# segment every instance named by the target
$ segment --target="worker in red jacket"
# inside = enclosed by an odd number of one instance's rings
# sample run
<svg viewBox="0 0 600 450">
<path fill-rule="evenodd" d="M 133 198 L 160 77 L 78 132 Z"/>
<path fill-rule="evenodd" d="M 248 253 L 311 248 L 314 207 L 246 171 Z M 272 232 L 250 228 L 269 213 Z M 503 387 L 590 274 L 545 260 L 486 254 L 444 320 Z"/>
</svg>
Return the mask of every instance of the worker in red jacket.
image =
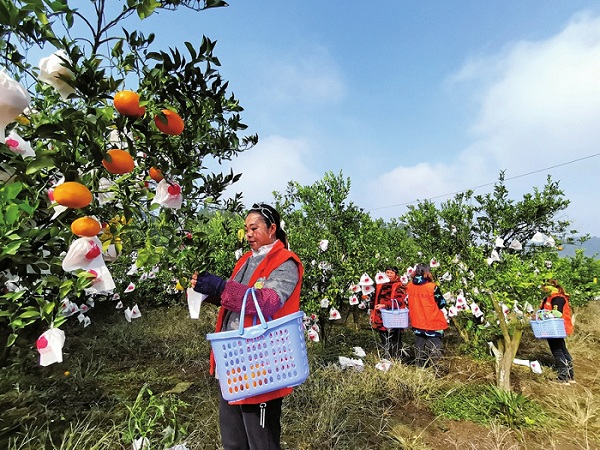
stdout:
<svg viewBox="0 0 600 450">
<path fill-rule="evenodd" d="M 379 284 L 376 286 L 373 310 L 371 312 L 371 322 L 372 328 L 378 332 L 384 349 L 384 357 L 389 358 L 400 358 L 402 347 L 402 328 L 393 328 L 389 329 L 384 326 L 381 313 L 381 309 L 406 308 L 406 290 L 405 286 L 400 280 L 397 267 L 388 267 L 385 271 L 386 276 L 390 279 L 388 282 Z M 395 305 L 393 300 L 396 301 Z"/>
</svg>

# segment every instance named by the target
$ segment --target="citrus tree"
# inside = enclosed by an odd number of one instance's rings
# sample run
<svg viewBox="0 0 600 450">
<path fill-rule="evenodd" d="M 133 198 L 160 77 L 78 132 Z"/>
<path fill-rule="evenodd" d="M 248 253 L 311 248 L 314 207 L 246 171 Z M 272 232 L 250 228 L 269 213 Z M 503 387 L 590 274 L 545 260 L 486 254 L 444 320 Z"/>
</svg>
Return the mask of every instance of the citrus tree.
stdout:
<svg viewBox="0 0 600 450">
<path fill-rule="evenodd" d="M 586 256 L 583 250 L 577 249 L 573 257 L 564 257 L 551 260 L 552 266 L 553 278 L 563 281 L 563 286 L 570 297 L 570 303 L 574 308 L 585 305 L 591 300 L 597 299 L 600 294 L 600 286 L 597 281 L 600 277 L 600 260 L 596 257 Z"/>
<path fill-rule="evenodd" d="M 558 184 L 549 178 L 543 189 L 534 188 L 533 193 L 526 193 L 521 200 L 511 200 L 501 172 L 498 182 L 491 193 L 475 196 L 472 191 L 461 193 L 438 207 L 427 200 L 410 207 L 403 219 L 409 231 L 425 252 L 435 256 L 440 263 L 438 278 L 450 304 L 449 317 L 465 343 L 485 351 L 489 341 L 497 362 L 496 371 L 498 388 L 510 390 L 510 368 L 519 346 L 524 327 L 528 325 L 527 313 L 538 307 L 542 294 L 540 287 L 543 281 L 557 274 L 552 262 L 558 260 L 558 244 L 552 236 L 563 236 L 569 228 L 569 222 L 556 219 L 569 204 Z M 563 270 L 566 285 L 571 285 L 572 277 Z M 542 235 L 545 240 L 536 239 Z"/>
<path fill-rule="evenodd" d="M 180 278 L 208 262 L 209 242 L 199 230 L 208 219 L 197 212 L 206 206 L 231 211 L 240 210 L 240 197 L 221 200 L 222 191 L 240 177 L 236 173 L 215 173 L 206 169 L 206 159 L 227 160 L 257 143 L 257 136 L 243 136 L 242 108 L 218 72 L 219 60 L 214 54 L 215 42 L 206 37 L 195 43 L 185 42 L 185 53 L 173 47 L 166 51 L 153 49 L 154 36 L 129 27 L 159 11 L 186 8 L 198 11 L 227 4 L 221 1 L 145 0 L 71 2 L 35 0 L 0 1 L 0 89 L 0 128 L 0 204 L 4 212 L 0 220 L 3 250 L 0 256 L 0 284 L 5 286 L 0 298 L 1 348 L 11 347 L 24 327 L 44 321 L 55 328 L 65 319 L 60 313 L 61 302 L 66 298 L 83 300 L 94 281 L 94 274 L 84 270 L 63 271 L 64 253 L 77 238 L 69 227 L 77 218 L 92 217 L 102 224 L 101 245 L 107 261 L 127 267 L 132 261 L 139 267 L 170 271 L 169 278 Z M 182 244 L 195 247 L 193 252 L 181 253 Z M 45 55 L 39 62 L 30 60 L 32 54 Z M 184 231 L 197 228 L 191 239 Z"/>
<path fill-rule="evenodd" d="M 303 186 L 296 182 L 290 182 L 285 193 L 275 193 L 278 208 L 282 214 L 292 250 L 296 252 L 304 264 L 305 270 L 301 301 L 303 310 L 308 314 L 315 314 L 319 320 L 321 337 L 326 340 L 332 307 L 340 313 L 339 318 L 353 314 L 355 324 L 362 308 L 365 312 L 369 307 L 370 296 L 363 297 L 358 293 L 359 303 L 352 305 L 349 300 L 353 294 L 350 290 L 350 285 L 358 283 L 364 272 L 374 277 L 376 272 L 384 270 L 386 265 L 399 265 L 406 259 L 407 249 L 411 247 L 404 228 L 395 223 L 387 224 L 381 220 L 374 220 L 363 210 L 347 199 L 352 182 L 341 173 L 327 172 L 322 179 L 308 186 Z"/>
</svg>

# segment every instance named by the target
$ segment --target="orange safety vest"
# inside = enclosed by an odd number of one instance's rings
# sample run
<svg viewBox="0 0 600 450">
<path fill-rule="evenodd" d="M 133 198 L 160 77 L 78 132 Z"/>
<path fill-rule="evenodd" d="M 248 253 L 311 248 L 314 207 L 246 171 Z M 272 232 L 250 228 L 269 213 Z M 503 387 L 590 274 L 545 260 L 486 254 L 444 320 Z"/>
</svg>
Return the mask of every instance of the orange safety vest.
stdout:
<svg viewBox="0 0 600 450">
<path fill-rule="evenodd" d="M 434 297 L 435 283 L 429 282 L 418 285 L 411 282 L 407 287 L 410 323 L 413 328 L 430 331 L 444 330 L 448 328 L 448 324 L 442 312 L 439 308 Z"/>
<path fill-rule="evenodd" d="M 298 264 L 299 278 L 297 284 L 289 298 L 285 302 L 281 308 L 271 318 L 276 319 L 300 310 L 300 294 L 303 272 L 303 266 L 300 260 L 296 254 L 286 249 L 281 241 L 276 241 L 273 247 L 257 267 L 254 272 L 248 284 L 249 287 L 253 286 L 259 278 L 267 279 L 271 272 L 289 259 L 293 259 Z M 277 390 L 233 402 L 228 402 L 231 404 L 258 404 L 274 399 L 284 397 L 292 392 L 293 388 L 283 388 Z M 231 281 L 252 255 L 252 252 L 246 252 L 237 262 L 230 277 Z M 223 322 L 226 313 L 226 309 L 222 307 L 219 310 L 216 325 L 216 332 L 222 331 Z M 245 315 L 244 322 L 244 327 L 249 327 L 253 325 L 253 317 L 250 315 Z M 214 375 L 215 363 L 213 352 L 211 350 L 210 359 L 210 373 Z"/>
<path fill-rule="evenodd" d="M 562 318 L 564 319 L 565 330 L 567 335 L 571 335 L 573 331 L 574 327 L 572 322 L 570 306 L 568 301 L 569 297 L 567 294 L 561 294 L 557 292 L 547 297 L 543 300 L 541 305 L 541 309 L 548 310 L 553 310 L 552 300 L 557 297 L 561 297 L 565 299 L 565 304 L 563 308 L 562 314 Z"/>
</svg>

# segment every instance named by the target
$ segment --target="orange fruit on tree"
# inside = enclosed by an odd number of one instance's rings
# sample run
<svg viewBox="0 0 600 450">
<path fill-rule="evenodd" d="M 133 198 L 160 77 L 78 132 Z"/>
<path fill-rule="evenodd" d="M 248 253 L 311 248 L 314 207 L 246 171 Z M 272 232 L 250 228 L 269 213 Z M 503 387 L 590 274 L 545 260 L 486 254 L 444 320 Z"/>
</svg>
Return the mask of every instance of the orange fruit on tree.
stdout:
<svg viewBox="0 0 600 450">
<path fill-rule="evenodd" d="M 113 104 L 116 110 L 121 114 L 129 117 L 133 117 L 137 118 L 142 117 L 145 113 L 145 107 L 139 105 L 139 95 L 135 92 L 128 90 L 124 90 L 116 93 L 113 100 Z"/>
<path fill-rule="evenodd" d="M 164 133 L 170 135 L 178 135 L 182 133 L 184 129 L 184 123 L 182 118 L 175 112 L 167 109 L 163 109 L 162 112 L 165 116 L 164 118 L 158 115 L 155 116 L 154 121 L 158 129 Z"/>
<path fill-rule="evenodd" d="M 70 181 L 71 182 L 66 182 L 59 185 L 54 189 L 53 194 L 54 201 L 63 206 L 71 208 L 83 208 L 89 205 L 92 200 L 92 195 L 89 189 L 84 185 L 78 182 Z"/>
<path fill-rule="evenodd" d="M 161 170 L 157 168 L 153 167 L 152 166 L 149 170 L 149 175 L 154 181 L 159 182 L 163 180 L 165 178 L 164 177 Z"/>
<path fill-rule="evenodd" d="M 71 229 L 74 234 L 81 237 L 92 237 L 97 235 L 101 230 L 101 224 L 95 218 L 88 216 L 84 216 L 86 217 L 81 217 L 73 221 L 71 225 Z"/>
<path fill-rule="evenodd" d="M 119 149 L 112 149 L 107 152 L 106 156 L 102 162 L 103 166 L 111 173 L 116 174 L 125 174 L 131 172 L 134 168 L 134 161 L 131 155 L 126 151 Z"/>
</svg>

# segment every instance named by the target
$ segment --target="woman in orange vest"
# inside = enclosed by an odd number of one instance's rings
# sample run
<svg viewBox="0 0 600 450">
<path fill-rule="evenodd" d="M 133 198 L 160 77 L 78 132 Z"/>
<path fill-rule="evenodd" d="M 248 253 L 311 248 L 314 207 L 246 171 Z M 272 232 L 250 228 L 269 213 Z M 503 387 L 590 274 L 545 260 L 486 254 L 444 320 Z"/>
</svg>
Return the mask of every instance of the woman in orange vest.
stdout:
<svg viewBox="0 0 600 450">
<path fill-rule="evenodd" d="M 241 308 L 244 295 L 250 287 L 256 288 L 256 297 L 264 317 L 278 318 L 299 311 L 303 266 L 297 255 L 288 249 L 287 236 L 282 228 L 279 214 L 271 205 L 261 204 L 253 204 L 245 220 L 245 237 L 251 249 L 238 260 L 230 278 L 226 280 L 216 275 L 207 272 L 193 275 L 191 284 L 196 291 L 210 296 L 205 300 L 220 306 L 216 328 L 217 332 L 239 329 L 240 320 L 244 320 L 245 326 L 251 326 L 257 312 L 253 301 L 246 304 L 245 317 L 240 317 Z M 292 388 L 283 388 L 238 401 L 228 402 L 221 397 L 219 409 L 219 420 L 222 444 L 225 450 L 242 449 L 280 449 L 281 419 L 282 398 L 292 392 Z M 214 360 L 211 353 L 211 374 L 214 373 Z"/>
<path fill-rule="evenodd" d="M 571 317 L 571 312 L 569 304 L 569 297 L 556 280 L 550 279 L 541 288 L 548 294 L 541 304 L 540 309 L 552 311 L 555 317 L 563 317 L 566 334 L 571 335 L 573 331 L 573 325 Z M 558 378 L 555 382 L 563 384 L 575 383 L 572 358 L 567 349 L 564 338 L 549 338 L 547 340 L 555 361 L 555 366 L 558 373 Z"/>
<path fill-rule="evenodd" d="M 392 299 L 396 300 L 398 304 L 393 306 L 396 308 L 406 308 L 406 289 L 398 276 L 398 267 L 388 267 L 385 271 L 386 276 L 389 278 L 389 282 L 378 284 L 376 287 L 374 305 L 371 315 L 371 324 L 373 329 L 379 332 L 384 351 L 385 357 L 390 358 L 397 358 L 401 357 L 402 338 L 402 329 L 398 328 L 389 329 L 384 326 L 380 309 L 392 309 L 393 305 Z"/>
<path fill-rule="evenodd" d="M 417 264 L 411 281 L 407 287 L 410 323 L 415 335 L 415 363 L 419 366 L 424 367 L 429 364 L 434 365 L 442 355 L 442 341 L 444 330 L 448 328 L 448 324 L 441 309 L 447 304 L 439 288 L 433 281 L 433 277 L 428 264 Z"/>
</svg>

